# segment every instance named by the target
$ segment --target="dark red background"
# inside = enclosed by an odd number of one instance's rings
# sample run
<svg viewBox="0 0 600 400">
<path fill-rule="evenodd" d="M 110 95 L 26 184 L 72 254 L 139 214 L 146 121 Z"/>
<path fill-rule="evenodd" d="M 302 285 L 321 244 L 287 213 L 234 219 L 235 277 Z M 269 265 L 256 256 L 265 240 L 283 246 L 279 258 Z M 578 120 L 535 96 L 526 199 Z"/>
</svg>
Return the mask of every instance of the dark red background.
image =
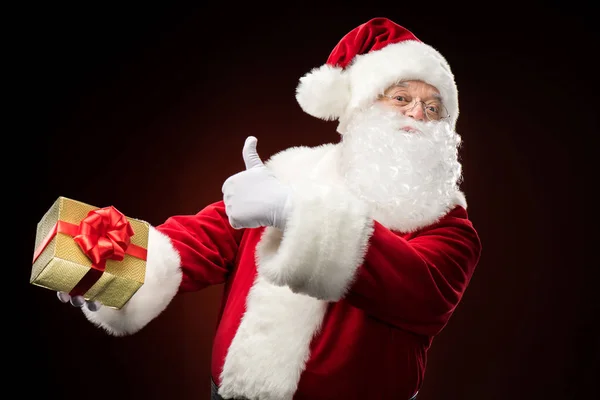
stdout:
<svg viewBox="0 0 600 400">
<path fill-rule="evenodd" d="M 342 35 L 371 17 L 386 16 L 412 30 L 419 38 L 439 49 L 450 62 L 459 85 L 461 112 L 457 128 L 464 138 L 462 153 L 469 212 L 483 240 L 483 257 L 465 297 L 449 324 L 433 344 L 421 400 L 590 399 L 597 395 L 599 329 L 594 327 L 599 316 L 597 242 L 593 236 L 598 211 L 597 190 L 598 65 L 590 60 L 600 47 L 590 8 L 582 2 L 488 3 L 458 10 L 454 4 L 439 5 L 421 1 L 412 3 L 409 11 L 399 2 L 357 6 L 292 3 L 286 6 L 253 6 L 240 9 L 229 2 L 199 6 L 105 6 L 98 4 L 32 7 L 20 12 L 17 26 L 8 37 L 18 52 L 5 60 L 18 68 L 17 75 L 5 77 L 19 87 L 14 102 L 26 112 L 5 136 L 24 143 L 17 148 L 5 146 L 5 155 L 19 158 L 4 171 L 17 183 L 6 188 L 20 221 L 9 229 L 18 242 L 8 250 L 17 260 L 3 267 L 18 271 L 18 278 L 2 284 L 18 293 L 6 299 L 5 309 L 18 314 L 2 326 L 13 337 L 4 343 L 12 383 L 31 398 L 110 399 L 209 399 L 209 357 L 221 286 L 176 298 L 165 312 L 136 335 L 116 339 L 93 327 L 75 308 L 59 303 L 53 292 L 28 284 L 37 222 L 57 197 L 63 195 L 98 206 L 113 205 L 129 216 L 159 224 L 172 214 L 194 213 L 208 203 L 220 199 L 222 181 L 242 168 L 241 149 L 246 135 L 257 135 L 259 153 L 263 158 L 292 145 L 314 145 L 338 140 L 334 122 L 322 122 L 303 113 L 293 98 L 298 79 L 312 68 L 321 65 Z"/>
</svg>

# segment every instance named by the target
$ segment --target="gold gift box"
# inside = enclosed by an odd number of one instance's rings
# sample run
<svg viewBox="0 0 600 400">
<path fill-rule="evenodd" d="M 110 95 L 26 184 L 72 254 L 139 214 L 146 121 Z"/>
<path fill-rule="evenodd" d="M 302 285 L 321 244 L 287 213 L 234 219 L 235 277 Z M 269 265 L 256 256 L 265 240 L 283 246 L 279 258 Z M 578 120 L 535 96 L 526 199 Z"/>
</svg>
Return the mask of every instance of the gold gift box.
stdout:
<svg viewBox="0 0 600 400">
<path fill-rule="evenodd" d="M 33 263 L 30 283 L 39 286 L 56 291 L 69 292 L 77 285 L 92 266 L 92 261 L 74 240 L 72 236 L 58 231 L 51 240 L 37 257 Z M 106 260 L 105 269 L 100 278 L 82 296 L 87 300 L 99 301 L 104 306 L 121 309 L 144 283 L 146 264 L 145 257 L 139 258 L 126 253 L 122 261 L 112 260 Z M 72 224 L 79 225 L 82 220 L 87 217 L 89 212 L 100 208 L 64 197 L 59 197 L 38 223 L 34 250 L 38 250 L 60 221 Z M 126 217 L 134 231 L 130 244 L 146 250 L 148 244 L 149 224 L 143 221 Z"/>
</svg>

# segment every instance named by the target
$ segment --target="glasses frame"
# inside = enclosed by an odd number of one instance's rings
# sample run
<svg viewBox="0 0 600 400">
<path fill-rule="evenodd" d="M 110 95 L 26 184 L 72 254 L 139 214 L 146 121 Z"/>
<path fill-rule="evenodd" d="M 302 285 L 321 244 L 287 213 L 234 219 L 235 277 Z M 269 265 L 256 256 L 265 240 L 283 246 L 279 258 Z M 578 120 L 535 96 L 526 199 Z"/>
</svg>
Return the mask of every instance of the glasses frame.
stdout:
<svg viewBox="0 0 600 400">
<path fill-rule="evenodd" d="M 442 104 L 439 105 L 442 107 L 444 116 L 443 116 L 438 119 L 430 119 L 427 114 L 426 109 L 425 109 L 427 105 L 424 101 L 420 100 L 413 99 L 410 103 L 404 106 L 397 106 L 403 110 L 403 114 L 408 111 L 412 111 L 416 107 L 417 103 L 420 103 L 426 120 L 429 122 L 435 122 L 446 121 L 450 120 L 450 115 L 446 107 Z M 384 94 L 381 94 L 377 97 L 380 99 L 385 98 L 396 102 L 395 96 L 392 96 Z"/>
</svg>

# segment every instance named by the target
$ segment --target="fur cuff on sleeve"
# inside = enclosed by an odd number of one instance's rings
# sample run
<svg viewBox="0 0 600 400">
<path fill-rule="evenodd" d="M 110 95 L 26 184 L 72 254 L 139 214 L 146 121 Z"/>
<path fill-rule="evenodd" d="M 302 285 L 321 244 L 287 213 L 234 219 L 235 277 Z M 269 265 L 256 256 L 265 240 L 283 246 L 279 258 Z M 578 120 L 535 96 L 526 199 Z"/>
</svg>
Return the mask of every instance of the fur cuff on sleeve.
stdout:
<svg viewBox="0 0 600 400">
<path fill-rule="evenodd" d="M 300 188 L 296 187 L 292 199 L 292 211 L 287 222 L 285 232 L 271 227 L 266 229 L 257 249 L 257 261 L 259 274 L 274 285 L 282 286 L 287 285 L 295 293 L 303 293 L 322 300 L 335 301 L 341 299 L 352 282 L 358 267 L 362 264 L 370 237 L 373 231 L 373 221 L 368 215 L 367 206 L 342 188 L 313 184 Z"/>
<path fill-rule="evenodd" d="M 101 307 L 97 312 L 91 312 L 85 307 L 81 307 L 88 320 L 115 336 L 121 336 L 136 333 L 162 312 L 178 292 L 182 277 L 180 266 L 180 257 L 172 245 L 168 237 L 150 226 L 145 280 L 144 283 L 122 309 L 118 310 L 107 307 Z"/>
</svg>

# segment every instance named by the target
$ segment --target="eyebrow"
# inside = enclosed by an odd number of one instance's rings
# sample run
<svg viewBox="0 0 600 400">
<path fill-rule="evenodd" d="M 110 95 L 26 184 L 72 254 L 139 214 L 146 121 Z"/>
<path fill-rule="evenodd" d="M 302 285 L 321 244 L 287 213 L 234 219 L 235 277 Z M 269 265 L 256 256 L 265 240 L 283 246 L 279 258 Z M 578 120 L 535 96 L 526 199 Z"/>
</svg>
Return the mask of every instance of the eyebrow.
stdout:
<svg viewBox="0 0 600 400">
<path fill-rule="evenodd" d="M 409 85 L 405 82 L 397 82 L 391 89 L 393 90 L 398 87 L 404 88 L 408 88 Z M 438 93 L 434 93 L 431 97 L 441 103 L 443 103 L 443 101 L 442 96 Z"/>
</svg>

